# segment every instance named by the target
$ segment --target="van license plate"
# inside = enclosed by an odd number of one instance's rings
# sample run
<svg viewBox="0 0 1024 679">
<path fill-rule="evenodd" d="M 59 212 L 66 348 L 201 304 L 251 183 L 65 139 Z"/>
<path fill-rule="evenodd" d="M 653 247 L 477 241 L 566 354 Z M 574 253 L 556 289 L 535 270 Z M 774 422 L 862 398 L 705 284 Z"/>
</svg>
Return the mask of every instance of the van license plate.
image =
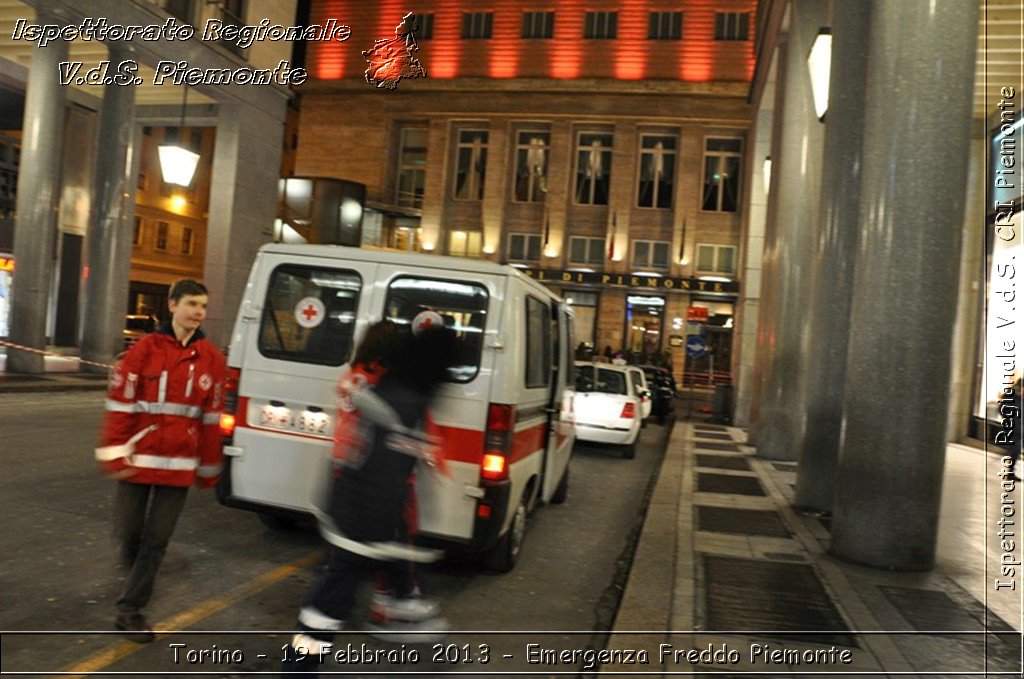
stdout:
<svg viewBox="0 0 1024 679">
<path fill-rule="evenodd" d="M 262 405 L 259 414 L 260 426 L 287 431 L 326 436 L 330 436 L 330 417 L 327 413 L 304 410 L 296 412 L 286 407 L 270 405 Z"/>
</svg>

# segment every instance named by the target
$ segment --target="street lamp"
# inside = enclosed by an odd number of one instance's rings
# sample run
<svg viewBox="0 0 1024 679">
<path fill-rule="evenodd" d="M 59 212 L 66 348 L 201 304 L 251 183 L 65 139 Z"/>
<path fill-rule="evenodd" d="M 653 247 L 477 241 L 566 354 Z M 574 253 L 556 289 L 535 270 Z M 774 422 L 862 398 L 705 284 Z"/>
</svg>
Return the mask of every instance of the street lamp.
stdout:
<svg viewBox="0 0 1024 679">
<path fill-rule="evenodd" d="M 815 110 L 819 120 L 823 121 L 828 108 L 832 37 L 830 28 L 822 27 L 815 38 L 807 60 L 810 73 L 812 93 L 814 102 Z"/>
<path fill-rule="evenodd" d="M 180 138 L 183 135 L 188 86 L 184 86 L 184 92 L 180 124 L 178 129 L 179 143 L 159 145 L 158 150 L 163 182 L 187 187 L 191 184 L 200 156 L 192 151 L 184 147 Z"/>
</svg>

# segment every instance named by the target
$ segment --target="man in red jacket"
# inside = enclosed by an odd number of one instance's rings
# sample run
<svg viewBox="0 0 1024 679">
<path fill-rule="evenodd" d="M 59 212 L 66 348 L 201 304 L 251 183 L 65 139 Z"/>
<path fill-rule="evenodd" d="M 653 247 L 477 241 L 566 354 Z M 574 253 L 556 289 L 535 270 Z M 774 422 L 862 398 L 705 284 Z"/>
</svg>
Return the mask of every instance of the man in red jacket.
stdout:
<svg viewBox="0 0 1024 679">
<path fill-rule="evenodd" d="M 95 454 L 102 471 L 118 481 L 114 506 L 115 537 L 120 541 L 121 561 L 127 575 L 117 606 L 116 626 L 131 640 L 142 643 L 153 641 L 154 635 L 141 611 L 150 599 L 156 575 L 191 485 L 207 488 L 216 485 L 222 464 L 219 422 L 225 375 L 225 359 L 200 330 L 209 299 L 205 286 L 193 280 L 180 280 L 171 287 L 168 304 L 172 317 L 171 322 L 134 344 L 111 374 L 100 446 Z"/>
</svg>

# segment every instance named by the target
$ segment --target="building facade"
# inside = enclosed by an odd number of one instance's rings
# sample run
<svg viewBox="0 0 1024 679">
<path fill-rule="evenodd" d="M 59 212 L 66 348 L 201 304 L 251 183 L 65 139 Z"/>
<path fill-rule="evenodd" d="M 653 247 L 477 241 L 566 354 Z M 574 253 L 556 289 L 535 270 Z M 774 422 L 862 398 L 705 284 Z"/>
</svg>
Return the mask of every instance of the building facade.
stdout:
<svg viewBox="0 0 1024 679">
<path fill-rule="evenodd" d="M 579 354 L 625 351 L 638 361 L 671 363 L 678 377 L 685 370 L 685 335 L 703 333 L 712 352 L 690 369 L 728 373 L 731 351 L 747 164 L 746 134 L 752 117 L 746 96 L 753 67 L 752 2 L 710 3 L 696 0 L 671 4 L 602 1 L 583 5 L 573 2 L 434 3 L 412 0 L 402 3 L 313 3 L 311 21 L 322 24 L 333 17 L 354 27 L 350 41 L 310 45 L 307 61 L 312 80 L 303 86 L 295 158 L 296 175 L 338 177 L 367 185 L 363 245 L 479 258 L 510 263 L 543 281 L 574 305 Z M 395 91 L 372 89 L 365 82 L 363 52 L 377 39 L 391 37 L 406 12 L 417 16 L 417 57 L 427 70 L 427 79 L 403 80 Z"/>
</svg>

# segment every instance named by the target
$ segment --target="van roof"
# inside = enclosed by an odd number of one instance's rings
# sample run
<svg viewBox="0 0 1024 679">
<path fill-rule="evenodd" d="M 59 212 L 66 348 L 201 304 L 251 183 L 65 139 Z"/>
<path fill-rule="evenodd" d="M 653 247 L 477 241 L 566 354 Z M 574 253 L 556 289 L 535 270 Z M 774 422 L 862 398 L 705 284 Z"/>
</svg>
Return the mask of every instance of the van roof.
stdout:
<svg viewBox="0 0 1024 679">
<path fill-rule="evenodd" d="M 397 252 L 388 250 L 336 245 L 269 243 L 260 248 L 261 253 L 340 259 L 354 259 L 370 262 L 446 270 L 456 269 L 461 271 L 517 277 L 550 296 L 558 298 L 557 294 L 510 265 L 462 257 L 416 253 Z"/>
</svg>

